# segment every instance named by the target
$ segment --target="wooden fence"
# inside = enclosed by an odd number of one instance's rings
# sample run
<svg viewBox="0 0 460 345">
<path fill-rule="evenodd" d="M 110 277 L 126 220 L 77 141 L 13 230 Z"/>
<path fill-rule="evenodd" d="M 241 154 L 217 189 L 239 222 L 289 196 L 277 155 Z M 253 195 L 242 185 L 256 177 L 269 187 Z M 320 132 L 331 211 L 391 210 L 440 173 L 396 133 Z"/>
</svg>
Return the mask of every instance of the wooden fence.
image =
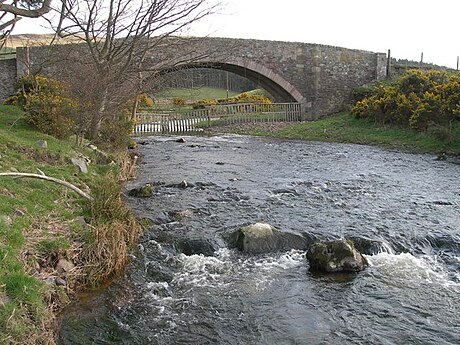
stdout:
<svg viewBox="0 0 460 345">
<path fill-rule="evenodd" d="M 152 134 L 184 133 L 201 131 L 211 126 L 234 124 L 253 122 L 292 122 L 301 120 L 301 105 L 298 103 L 286 103 L 260 104 L 249 103 L 245 104 L 217 105 L 203 109 L 199 109 L 186 112 L 164 113 L 142 113 L 138 115 L 133 135 Z"/>
</svg>

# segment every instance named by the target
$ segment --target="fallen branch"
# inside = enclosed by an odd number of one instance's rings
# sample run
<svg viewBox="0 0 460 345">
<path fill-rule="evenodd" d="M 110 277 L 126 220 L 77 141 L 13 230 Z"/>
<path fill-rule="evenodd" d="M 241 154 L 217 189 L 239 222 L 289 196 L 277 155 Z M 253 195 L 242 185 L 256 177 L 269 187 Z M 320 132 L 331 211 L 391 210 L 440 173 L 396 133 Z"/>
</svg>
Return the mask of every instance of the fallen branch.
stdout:
<svg viewBox="0 0 460 345">
<path fill-rule="evenodd" d="M 5 176 L 17 177 L 24 178 L 22 177 L 35 178 L 40 179 L 56 183 L 67 187 L 86 199 L 91 201 L 92 200 L 91 196 L 90 196 L 74 185 L 65 181 L 43 175 L 29 173 L 25 173 L 7 172 L 5 173 L 0 173 L 0 177 Z"/>
</svg>

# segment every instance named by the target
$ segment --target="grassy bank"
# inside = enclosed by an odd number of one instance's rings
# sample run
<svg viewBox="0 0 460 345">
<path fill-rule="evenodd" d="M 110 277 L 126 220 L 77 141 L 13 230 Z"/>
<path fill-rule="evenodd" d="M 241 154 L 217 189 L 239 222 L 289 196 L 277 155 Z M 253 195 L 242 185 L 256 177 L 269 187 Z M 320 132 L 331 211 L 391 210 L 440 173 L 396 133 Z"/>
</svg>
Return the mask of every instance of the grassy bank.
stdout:
<svg viewBox="0 0 460 345">
<path fill-rule="evenodd" d="M 113 159 L 87 147 L 77 147 L 70 141 L 62 141 L 36 131 L 29 127 L 23 119 L 23 113 L 17 108 L 9 106 L 0 106 L 0 172 L 14 172 L 35 173 L 52 177 L 71 183 L 92 196 L 92 201 L 88 201 L 64 186 L 37 179 L 22 179 L 0 176 L 0 344 L 54 344 L 55 313 L 68 303 L 75 292 L 85 287 L 97 285 L 120 272 L 127 260 L 127 251 L 136 241 L 140 233 L 140 227 L 128 208 L 123 204 L 120 193 L 119 178 L 123 171 L 116 165 L 108 163 Z M 87 162 L 88 172 L 84 173 L 71 162 L 71 158 L 81 158 Z M 125 169 L 129 164 L 129 159 L 125 157 Z"/>
<path fill-rule="evenodd" d="M 370 121 L 362 119 L 357 119 L 348 113 L 342 113 L 310 122 L 295 123 L 279 125 L 259 124 L 251 124 L 225 127 L 224 131 L 240 134 L 244 134 L 313 141 L 334 142 L 350 143 L 371 145 L 410 152 L 428 152 L 437 153 L 447 151 L 449 154 L 460 155 L 460 125 L 458 122 L 453 124 L 449 140 L 441 140 L 436 133 L 428 132 L 416 132 L 410 129 L 388 125 L 384 126 L 378 125 Z"/>
</svg>

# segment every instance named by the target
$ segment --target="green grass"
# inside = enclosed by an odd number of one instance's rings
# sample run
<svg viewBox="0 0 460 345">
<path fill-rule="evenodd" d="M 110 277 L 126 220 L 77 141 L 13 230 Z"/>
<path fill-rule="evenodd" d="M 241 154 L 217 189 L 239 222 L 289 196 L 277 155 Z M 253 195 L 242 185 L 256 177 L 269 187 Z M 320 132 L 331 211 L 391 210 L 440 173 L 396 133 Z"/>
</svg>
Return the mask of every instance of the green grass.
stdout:
<svg viewBox="0 0 460 345">
<path fill-rule="evenodd" d="M 43 336 L 44 325 L 51 317 L 47 302 L 52 290 L 42 280 L 30 275 L 30 269 L 21 258 L 27 251 L 34 254 L 27 260 L 37 260 L 40 253 L 48 250 L 56 250 L 59 246 L 63 251 L 68 247 L 68 243 L 51 230 L 53 222 L 64 223 L 68 220 L 83 215 L 82 207 L 85 201 L 73 192 L 62 186 L 41 180 L 0 177 L 0 298 L 6 299 L 6 303 L 0 304 L 0 344 L 17 343 L 31 344 L 33 339 Z M 70 162 L 70 158 L 81 154 L 95 160 L 91 151 L 86 148 L 74 146 L 72 141 L 62 141 L 36 131 L 25 122 L 23 112 L 14 106 L 0 106 L 0 172 L 14 171 L 35 173 L 39 170 L 50 176 L 67 181 L 83 188 L 104 169 L 95 165 L 90 165 L 88 175 L 79 174 L 76 168 Z M 40 148 L 37 144 L 37 140 L 47 140 L 48 148 Z"/>
<path fill-rule="evenodd" d="M 372 145 L 411 152 L 433 152 L 433 153 L 446 151 L 451 154 L 460 154 L 460 124 L 456 123 L 452 130 L 450 143 L 446 143 L 439 140 L 433 135 L 429 133 L 418 133 L 410 129 L 393 126 L 380 126 L 366 120 L 361 120 L 354 118 L 350 113 L 341 113 L 336 115 L 309 122 L 297 123 L 289 124 L 281 128 L 273 130 L 266 130 L 263 126 L 259 127 L 241 128 L 236 127 L 231 130 L 237 133 L 264 136 L 271 136 L 281 138 L 315 141 L 350 143 Z"/>
<path fill-rule="evenodd" d="M 154 97 L 161 98 L 180 98 L 191 101 L 196 101 L 206 99 L 214 99 L 225 98 L 227 97 L 227 93 L 225 89 L 214 88 L 208 87 L 198 87 L 200 88 L 186 89 L 170 89 L 159 92 Z M 239 93 L 229 91 L 229 97 L 235 96 Z"/>
</svg>

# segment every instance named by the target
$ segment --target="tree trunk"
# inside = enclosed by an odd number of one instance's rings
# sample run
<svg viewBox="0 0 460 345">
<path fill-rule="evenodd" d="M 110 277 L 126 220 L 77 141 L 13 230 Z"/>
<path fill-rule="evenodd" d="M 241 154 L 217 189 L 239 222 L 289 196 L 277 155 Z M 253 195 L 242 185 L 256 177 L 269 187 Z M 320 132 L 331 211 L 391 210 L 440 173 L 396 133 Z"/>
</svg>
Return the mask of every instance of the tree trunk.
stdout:
<svg viewBox="0 0 460 345">
<path fill-rule="evenodd" d="M 101 128 L 102 119 L 103 119 L 106 109 L 107 102 L 108 98 L 108 88 L 105 88 L 102 92 L 101 100 L 100 101 L 97 112 L 94 114 L 91 120 L 90 137 L 91 141 L 97 139 Z"/>
<path fill-rule="evenodd" d="M 132 112 L 131 115 L 131 119 L 132 121 L 136 121 L 137 119 L 137 113 L 139 102 L 139 98 L 137 94 L 136 93 L 135 98 L 133 104 Z"/>
</svg>

